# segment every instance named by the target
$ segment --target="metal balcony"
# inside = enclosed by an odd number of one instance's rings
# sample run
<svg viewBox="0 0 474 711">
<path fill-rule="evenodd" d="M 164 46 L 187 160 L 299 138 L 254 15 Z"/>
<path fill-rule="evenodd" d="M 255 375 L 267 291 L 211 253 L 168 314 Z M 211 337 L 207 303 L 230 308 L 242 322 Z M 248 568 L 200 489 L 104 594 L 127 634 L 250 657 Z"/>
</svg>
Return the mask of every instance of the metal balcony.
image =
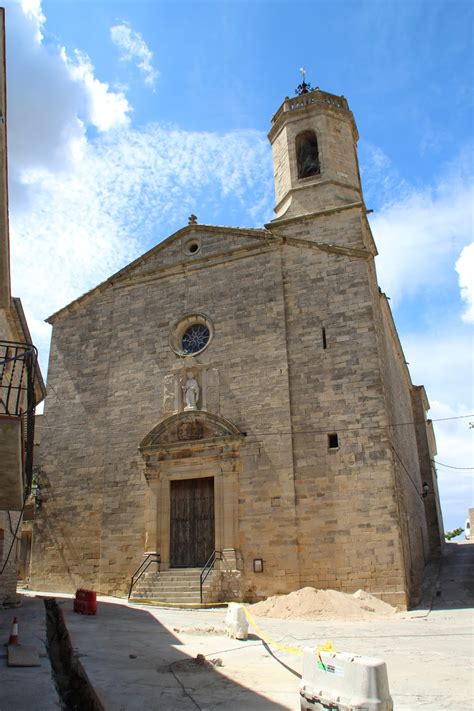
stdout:
<svg viewBox="0 0 474 711">
<path fill-rule="evenodd" d="M 22 510 L 24 498 L 31 488 L 34 436 L 34 416 L 36 403 L 35 380 L 37 373 L 37 350 L 32 344 L 7 341 L 0 341 L 0 510 Z"/>
</svg>

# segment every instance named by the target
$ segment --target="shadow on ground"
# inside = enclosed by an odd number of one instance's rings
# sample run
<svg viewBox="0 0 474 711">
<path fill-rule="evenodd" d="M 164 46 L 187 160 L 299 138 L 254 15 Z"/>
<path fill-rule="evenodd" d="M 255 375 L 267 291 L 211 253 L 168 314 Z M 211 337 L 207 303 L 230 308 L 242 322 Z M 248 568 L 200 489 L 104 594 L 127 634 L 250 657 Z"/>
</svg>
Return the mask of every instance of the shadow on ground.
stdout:
<svg viewBox="0 0 474 711">
<path fill-rule="evenodd" d="M 161 624 L 151 611 L 100 601 L 96 617 L 79 615 L 72 612 L 72 600 L 56 598 L 62 610 L 73 648 L 94 690 L 104 707 L 116 711 L 140 711 L 144 708 L 187 711 L 193 709 L 237 711 L 246 708 L 258 711 L 288 709 L 288 704 L 282 705 L 236 682 L 225 675 L 225 659 L 221 668 L 210 655 L 209 659 L 184 652 L 181 641 Z M 238 646 L 234 640 L 227 640 L 229 647 Z"/>
</svg>

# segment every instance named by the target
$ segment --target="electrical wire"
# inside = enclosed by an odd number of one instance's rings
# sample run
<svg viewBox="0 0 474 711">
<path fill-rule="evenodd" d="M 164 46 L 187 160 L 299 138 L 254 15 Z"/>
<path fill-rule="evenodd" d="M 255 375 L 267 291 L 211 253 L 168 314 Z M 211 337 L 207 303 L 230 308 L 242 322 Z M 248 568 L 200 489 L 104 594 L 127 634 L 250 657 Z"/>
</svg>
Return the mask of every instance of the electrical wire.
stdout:
<svg viewBox="0 0 474 711">
<path fill-rule="evenodd" d="M 354 425 L 350 427 L 343 428 L 337 427 L 337 432 L 347 432 L 363 430 L 382 430 L 391 427 L 397 427 L 446 421 L 452 420 L 463 419 L 474 417 L 472 414 L 458 416 L 445 418 L 439 418 L 424 420 L 417 420 L 395 423 L 388 423 L 385 425 Z M 327 434 L 330 429 L 326 428 L 321 430 L 315 429 L 308 429 L 300 430 L 296 429 L 285 431 L 259 432 L 261 431 L 251 432 L 247 431 L 246 436 L 248 437 L 296 435 L 303 434 Z M 79 431 L 84 431 L 84 427 L 59 427 L 55 425 L 42 425 L 42 429 L 54 430 Z"/>
<path fill-rule="evenodd" d="M 462 470 L 466 471 L 470 470 L 474 470 L 474 467 L 458 467 L 442 463 L 442 462 L 431 460 L 433 464 L 437 466 L 441 466 L 452 469 L 457 470 Z"/>
<path fill-rule="evenodd" d="M 419 490 L 418 486 L 410 474 L 404 463 L 393 444 L 391 443 L 390 443 L 392 450 L 406 473 L 409 479 L 416 491 L 419 496 L 422 496 L 422 494 Z"/>
</svg>

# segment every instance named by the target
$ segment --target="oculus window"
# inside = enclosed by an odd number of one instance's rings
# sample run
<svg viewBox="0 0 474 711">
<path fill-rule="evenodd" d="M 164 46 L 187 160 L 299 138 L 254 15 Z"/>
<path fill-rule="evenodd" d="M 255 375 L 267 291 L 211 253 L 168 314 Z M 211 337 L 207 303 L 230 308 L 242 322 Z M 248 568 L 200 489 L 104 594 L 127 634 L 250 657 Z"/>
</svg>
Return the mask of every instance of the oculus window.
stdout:
<svg viewBox="0 0 474 711">
<path fill-rule="evenodd" d="M 208 346 L 212 339 L 213 335 L 213 327 L 211 322 L 204 314 L 190 314 L 182 319 L 172 327 L 170 338 L 170 343 L 171 347 L 177 355 L 183 356 L 187 355 L 194 356 L 201 352 Z"/>
<path fill-rule="evenodd" d="M 187 354 L 194 354 L 204 349 L 208 343 L 210 338 L 210 332 L 208 327 L 200 322 L 189 327 L 184 333 L 181 339 L 181 344 L 183 352 Z"/>
</svg>

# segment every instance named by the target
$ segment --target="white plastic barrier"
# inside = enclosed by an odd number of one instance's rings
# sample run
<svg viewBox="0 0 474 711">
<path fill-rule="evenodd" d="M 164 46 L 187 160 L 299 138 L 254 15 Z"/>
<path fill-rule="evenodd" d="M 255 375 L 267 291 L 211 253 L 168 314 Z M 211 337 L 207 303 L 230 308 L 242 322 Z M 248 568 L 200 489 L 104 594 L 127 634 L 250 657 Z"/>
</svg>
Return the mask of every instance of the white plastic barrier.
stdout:
<svg viewBox="0 0 474 711">
<path fill-rule="evenodd" d="M 233 638 L 244 640 L 248 639 L 248 629 L 249 625 L 243 607 L 238 603 L 230 603 L 228 607 L 225 622 L 227 635 Z"/>
<path fill-rule="evenodd" d="M 382 660 L 370 657 L 323 651 L 316 653 L 314 649 L 305 648 L 303 660 L 303 673 L 300 689 L 301 711 L 362 711 L 393 711 L 393 703 L 390 695 L 386 665 Z"/>
</svg>

